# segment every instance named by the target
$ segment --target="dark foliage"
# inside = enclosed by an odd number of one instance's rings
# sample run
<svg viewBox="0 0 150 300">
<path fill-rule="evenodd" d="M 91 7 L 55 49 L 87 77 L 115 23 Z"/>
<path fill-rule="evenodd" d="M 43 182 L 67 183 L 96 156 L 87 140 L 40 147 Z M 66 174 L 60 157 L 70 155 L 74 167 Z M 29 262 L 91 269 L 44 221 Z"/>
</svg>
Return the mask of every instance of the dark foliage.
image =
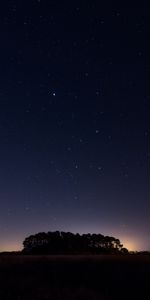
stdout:
<svg viewBox="0 0 150 300">
<path fill-rule="evenodd" d="M 82 235 L 69 232 L 55 231 L 57 232 L 47 232 L 49 233 L 41 232 L 30 236 L 25 239 L 23 243 L 24 248 L 23 251 L 24 253 L 39 254 L 82 254 L 88 253 L 92 254 L 107 253 L 127 253 L 128 251 L 127 249 L 123 248 L 123 246 L 120 242 L 120 240 L 110 236 L 105 236 L 101 234 L 82 234 Z"/>
</svg>

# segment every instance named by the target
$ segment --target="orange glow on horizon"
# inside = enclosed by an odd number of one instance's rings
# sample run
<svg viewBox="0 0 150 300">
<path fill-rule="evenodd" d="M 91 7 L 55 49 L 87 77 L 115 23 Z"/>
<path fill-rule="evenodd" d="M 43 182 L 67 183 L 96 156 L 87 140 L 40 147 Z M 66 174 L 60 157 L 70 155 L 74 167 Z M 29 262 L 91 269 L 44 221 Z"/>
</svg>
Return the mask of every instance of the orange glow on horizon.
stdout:
<svg viewBox="0 0 150 300">
<path fill-rule="evenodd" d="M 5 252 L 10 251 L 18 251 L 22 250 L 23 247 L 21 247 L 22 245 L 21 246 L 19 242 L 17 243 L 18 242 L 14 243 L 9 243 L 8 242 L 4 243 L 4 244 L 0 246 L 0 252 L 7 251 Z"/>
<path fill-rule="evenodd" d="M 138 243 L 137 243 L 134 241 L 130 239 L 126 238 L 122 238 L 121 241 L 123 243 L 123 247 L 127 248 L 129 251 L 138 251 L 139 249 Z"/>
</svg>

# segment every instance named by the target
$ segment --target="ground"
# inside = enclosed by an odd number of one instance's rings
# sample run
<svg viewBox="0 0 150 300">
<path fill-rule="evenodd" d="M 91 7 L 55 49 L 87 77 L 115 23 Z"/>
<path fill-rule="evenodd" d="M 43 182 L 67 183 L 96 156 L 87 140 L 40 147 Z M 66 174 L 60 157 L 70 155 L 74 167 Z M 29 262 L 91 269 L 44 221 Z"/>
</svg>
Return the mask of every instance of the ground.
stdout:
<svg viewBox="0 0 150 300">
<path fill-rule="evenodd" d="M 67 300 L 84 299 L 88 300 L 131 299 L 148 299 L 149 291 L 150 265 L 150 255 L 141 256 L 143 255 L 115 255 L 71 256 L 46 256 L 0 255 L 0 299 L 4 300 L 8 299 L 23 300 L 40 300 L 50 299 L 59 300 L 63 299 Z"/>
</svg>

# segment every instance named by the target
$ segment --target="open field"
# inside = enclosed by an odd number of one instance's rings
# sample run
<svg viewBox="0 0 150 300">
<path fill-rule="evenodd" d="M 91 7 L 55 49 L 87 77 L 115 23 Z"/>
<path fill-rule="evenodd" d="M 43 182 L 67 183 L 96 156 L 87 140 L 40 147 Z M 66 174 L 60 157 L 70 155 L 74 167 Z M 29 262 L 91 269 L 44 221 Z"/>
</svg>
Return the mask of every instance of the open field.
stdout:
<svg viewBox="0 0 150 300">
<path fill-rule="evenodd" d="M 150 255 L 141 256 L 127 255 L 124 256 L 120 255 L 78 256 L 80 255 L 72 256 L 32 256 L 14 255 L 10 256 L 4 255 L 0 255 L 0 299 L 5 300 L 5 299 L 26 300 L 30 299 L 38 300 L 53 299 L 51 300 L 63 299 L 67 300 L 82 299 L 90 300 L 127 299 L 149 299 L 150 261 Z"/>
</svg>

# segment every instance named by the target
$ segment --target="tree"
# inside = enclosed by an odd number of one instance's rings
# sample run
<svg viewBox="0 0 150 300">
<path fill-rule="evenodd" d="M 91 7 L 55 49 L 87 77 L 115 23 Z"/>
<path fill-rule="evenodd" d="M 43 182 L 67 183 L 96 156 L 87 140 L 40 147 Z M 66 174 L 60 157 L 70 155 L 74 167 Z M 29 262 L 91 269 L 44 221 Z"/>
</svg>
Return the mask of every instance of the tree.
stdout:
<svg viewBox="0 0 150 300">
<path fill-rule="evenodd" d="M 41 232 L 30 236 L 26 238 L 23 242 L 24 247 L 23 252 L 27 253 L 40 254 L 54 254 L 85 253 L 127 253 L 126 248 L 123 248 L 123 246 L 120 242 L 120 240 L 114 237 L 110 236 L 105 236 L 101 234 L 93 234 L 89 233 L 80 235 L 79 233 L 75 234 L 68 232 L 56 231 L 54 232 L 47 232 L 49 233 Z"/>
<path fill-rule="evenodd" d="M 121 250 L 121 253 L 124 254 L 128 254 L 129 253 L 128 249 L 123 247 Z"/>
</svg>

